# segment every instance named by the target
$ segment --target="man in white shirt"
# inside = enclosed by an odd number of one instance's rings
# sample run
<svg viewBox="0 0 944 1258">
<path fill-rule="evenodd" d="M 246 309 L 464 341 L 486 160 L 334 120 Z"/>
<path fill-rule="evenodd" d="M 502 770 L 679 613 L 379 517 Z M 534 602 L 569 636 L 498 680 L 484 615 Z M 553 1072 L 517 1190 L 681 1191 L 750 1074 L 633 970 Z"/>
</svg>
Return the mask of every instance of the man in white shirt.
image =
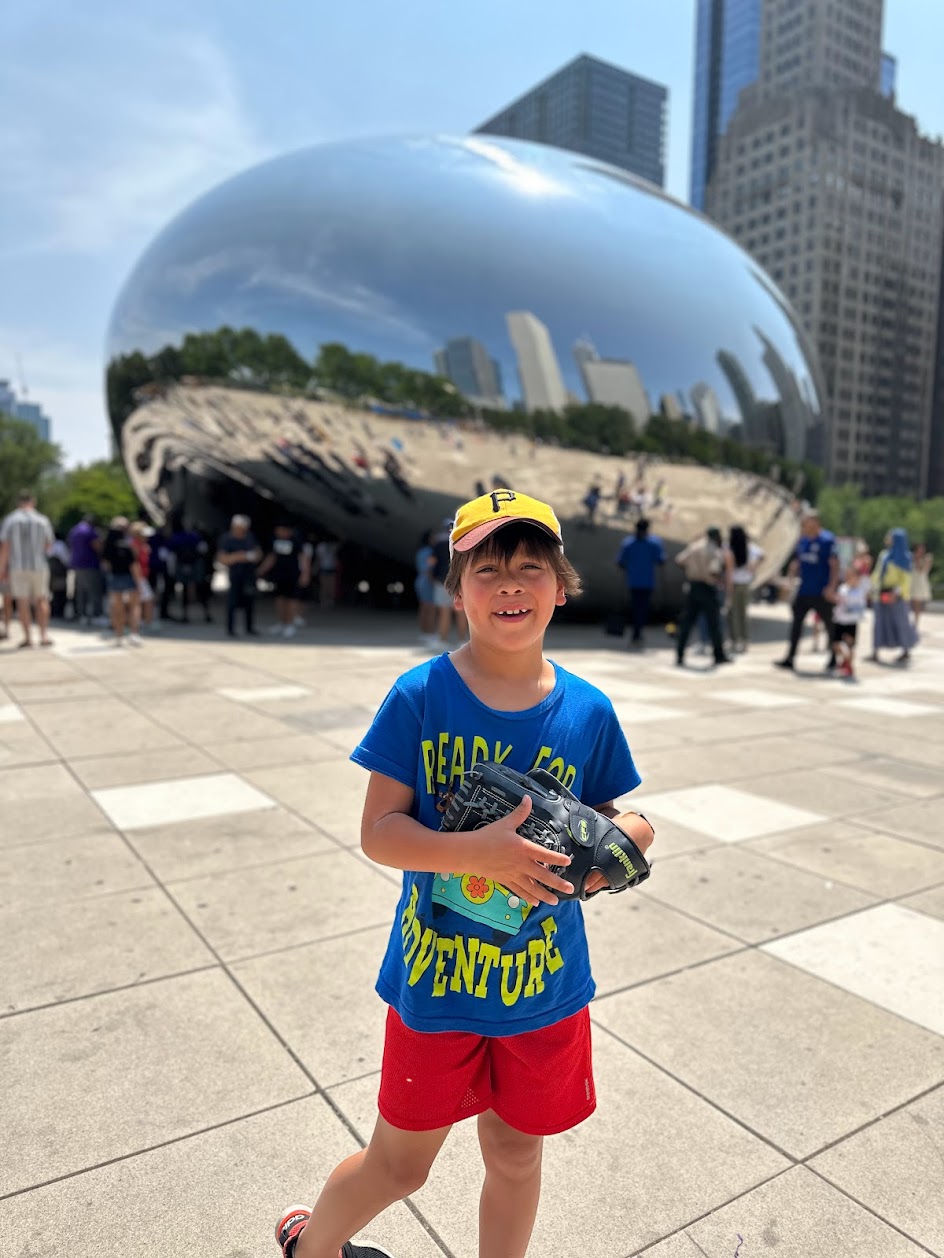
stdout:
<svg viewBox="0 0 944 1258">
<path fill-rule="evenodd" d="M 41 647 L 53 645 L 48 636 L 50 583 L 48 557 L 55 542 L 55 536 L 50 520 L 36 510 L 34 494 L 25 490 L 18 495 L 18 507 L 5 518 L 0 526 L 0 582 L 9 577 L 10 593 L 16 604 L 24 635 L 20 648 L 31 648 L 31 608 L 35 608 Z"/>
</svg>

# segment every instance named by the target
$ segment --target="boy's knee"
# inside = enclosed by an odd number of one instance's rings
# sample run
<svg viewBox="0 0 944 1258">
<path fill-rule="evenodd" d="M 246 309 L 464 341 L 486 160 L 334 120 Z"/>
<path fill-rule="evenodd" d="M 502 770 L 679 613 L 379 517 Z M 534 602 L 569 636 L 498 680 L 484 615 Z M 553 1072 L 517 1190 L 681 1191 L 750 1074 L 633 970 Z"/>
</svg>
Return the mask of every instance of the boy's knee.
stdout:
<svg viewBox="0 0 944 1258">
<path fill-rule="evenodd" d="M 376 1167 L 386 1182 L 391 1197 L 398 1200 L 412 1195 L 420 1190 L 426 1183 L 430 1169 L 430 1163 L 426 1161 L 417 1161 L 408 1157 L 393 1157 L 378 1153 Z"/>
<path fill-rule="evenodd" d="M 543 1150 L 543 1137 L 526 1135 L 503 1124 L 501 1126 L 480 1124 L 479 1141 L 486 1170 L 512 1180 L 529 1178 L 540 1170 Z"/>
</svg>

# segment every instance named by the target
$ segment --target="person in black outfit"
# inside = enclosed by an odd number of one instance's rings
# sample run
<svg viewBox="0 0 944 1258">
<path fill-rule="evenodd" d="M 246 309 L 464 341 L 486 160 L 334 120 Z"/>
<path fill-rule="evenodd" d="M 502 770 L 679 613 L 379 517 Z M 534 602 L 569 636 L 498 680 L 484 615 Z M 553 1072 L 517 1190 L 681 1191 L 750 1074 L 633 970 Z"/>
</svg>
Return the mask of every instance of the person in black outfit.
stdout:
<svg viewBox="0 0 944 1258">
<path fill-rule="evenodd" d="M 241 608 L 245 614 L 246 634 L 257 637 L 253 624 L 253 620 L 256 574 L 256 566 L 261 559 L 261 552 L 251 531 L 249 518 L 244 515 L 234 515 L 231 521 L 230 530 L 220 538 L 217 555 L 220 562 L 229 570 L 229 587 L 227 597 L 227 635 L 235 638 L 235 612 Z"/>
<path fill-rule="evenodd" d="M 292 638 L 297 631 L 295 621 L 299 611 L 299 591 L 310 585 L 312 547 L 300 541 L 298 534 L 290 523 L 283 522 L 277 525 L 270 552 L 263 561 L 256 574 L 260 577 L 269 576 L 275 588 L 277 622 L 270 632 L 281 633 L 284 638 Z"/>
</svg>

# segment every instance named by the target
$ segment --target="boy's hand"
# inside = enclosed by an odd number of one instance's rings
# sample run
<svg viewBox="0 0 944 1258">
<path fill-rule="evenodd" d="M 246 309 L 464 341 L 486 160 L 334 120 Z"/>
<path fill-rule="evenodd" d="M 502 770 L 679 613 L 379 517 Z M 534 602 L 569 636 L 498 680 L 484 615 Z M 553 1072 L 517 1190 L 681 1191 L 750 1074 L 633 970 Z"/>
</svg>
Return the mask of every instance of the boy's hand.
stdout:
<svg viewBox="0 0 944 1258">
<path fill-rule="evenodd" d="M 552 852 L 518 834 L 517 829 L 528 817 L 532 809 L 532 799 L 525 795 L 512 813 L 470 834 L 470 867 L 483 876 L 501 884 L 530 905 L 542 902 L 553 905 L 559 902 L 551 887 L 567 893 L 574 891 L 572 884 L 549 871 L 547 864 L 563 865 L 571 863 L 571 856 Z"/>
</svg>

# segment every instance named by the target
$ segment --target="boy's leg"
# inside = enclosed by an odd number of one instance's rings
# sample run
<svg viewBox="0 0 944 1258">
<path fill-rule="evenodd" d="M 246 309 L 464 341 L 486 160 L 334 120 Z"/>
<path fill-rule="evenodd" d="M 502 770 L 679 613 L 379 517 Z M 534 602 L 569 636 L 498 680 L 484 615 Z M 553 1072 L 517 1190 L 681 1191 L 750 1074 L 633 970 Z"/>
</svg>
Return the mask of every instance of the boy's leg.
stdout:
<svg viewBox="0 0 944 1258">
<path fill-rule="evenodd" d="M 525 1134 L 508 1125 L 494 1111 L 488 1110 L 478 1116 L 478 1133 L 485 1169 L 485 1178 L 479 1203 L 479 1258 L 524 1258 L 528 1248 L 540 1199 L 543 1137 Z"/>
<path fill-rule="evenodd" d="M 451 1128 L 445 1127 L 423 1132 L 404 1131 L 394 1127 L 379 1116 L 369 1146 L 344 1160 L 330 1175 L 296 1244 L 294 1258 L 337 1258 L 342 1245 L 391 1204 L 417 1191 L 422 1185 Z"/>
</svg>

